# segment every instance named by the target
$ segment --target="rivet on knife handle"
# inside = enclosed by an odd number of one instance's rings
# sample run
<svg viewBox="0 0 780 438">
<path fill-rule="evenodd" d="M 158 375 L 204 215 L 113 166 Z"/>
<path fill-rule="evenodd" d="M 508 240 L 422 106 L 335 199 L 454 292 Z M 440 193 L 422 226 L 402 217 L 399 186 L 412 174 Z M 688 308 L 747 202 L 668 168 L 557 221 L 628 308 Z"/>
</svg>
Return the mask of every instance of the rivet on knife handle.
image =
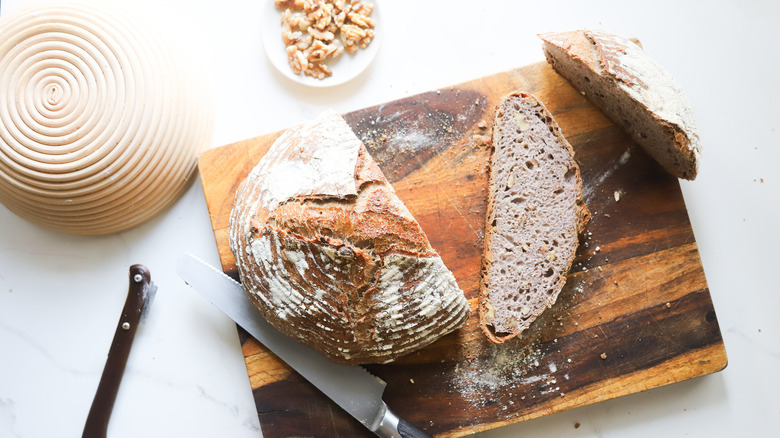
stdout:
<svg viewBox="0 0 780 438">
<path fill-rule="evenodd" d="M 129 274 L 129 289 L 125 304 L 115 332 L 100 381 L 88 415 L 82 437 L 87 438 L 101 438 L 105 437 L 110 416 L 138 325 L 152 301 L 156 289 L 151 282 L 149 269 L 142 265 L 137 264 L 130 267 Z"/>
</svg>

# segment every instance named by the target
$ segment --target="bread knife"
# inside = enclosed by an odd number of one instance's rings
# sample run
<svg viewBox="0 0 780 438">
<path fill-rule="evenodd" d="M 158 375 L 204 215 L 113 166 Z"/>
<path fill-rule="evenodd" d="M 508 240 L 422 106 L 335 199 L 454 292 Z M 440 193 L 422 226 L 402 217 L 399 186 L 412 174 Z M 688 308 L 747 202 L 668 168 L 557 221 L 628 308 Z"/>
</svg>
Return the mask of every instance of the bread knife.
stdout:
<svg viewBox="0 0 780 438">
<path fill-rule="evenodd" d="M 129 289 L 125 304 L 115 332 L 99 384 L 84 427 L 82 438 L 106 438 L 107 427 L 132 344 L 139 324 L 144 321 L 156 293 L 156 287 L 151 281 L 150 271 L 143 265 L 137 264 L 131 266 L 129 270 Z"/>
<path fill-rule="evenodd" d="M 429 436 L 392 412 L 381 398 L 387 384 L 361 367 L 335 363 L 320 353 L 280 332 L 266 321 L 250 301 L 241 284 L 214 267 L 190 254 L 185 254 L 177 262 L 177 273 L 183 280 L 255 338 L 376 435 L 385 438 L 421 438 Z"/>
</svg>

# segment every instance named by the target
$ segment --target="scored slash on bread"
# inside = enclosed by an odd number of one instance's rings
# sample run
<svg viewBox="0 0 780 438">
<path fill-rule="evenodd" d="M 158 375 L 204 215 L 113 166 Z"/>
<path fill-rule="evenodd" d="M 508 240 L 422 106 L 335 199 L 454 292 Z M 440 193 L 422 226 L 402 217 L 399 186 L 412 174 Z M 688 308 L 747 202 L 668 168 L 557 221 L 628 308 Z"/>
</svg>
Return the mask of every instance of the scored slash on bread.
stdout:
<svg viewBox="0 0 780 438">
<path fill-rule="evenodd" d="M 568 32 L 540 34 L 545 55 L 552 67 L 606 114 L 612 121 L 626 130 L 639 145 L 670 173 L 679 178 L 693 180 L 697 177 L 701 145 L 692 110 L 680 86 L 666 69 L 648 56 L 638 45 L 625 38 L 607 32 L 588 30 L 577 30 Z"/>
<path fill-rule="evenodd" d="M 339 115 L 327 114 L 314 121 L 283 133 L 240 186 L 230 216 L 229 241 L 245 289 L 250 299 L 268 321 L 282 332 L 318 350 L 337 363 L 384 363 L 423 347 L 464 324 L 469 314 L 468 304 L 454 277 L 431 246 L 424 232 L 397 195 L 362 143 Z"/>
<path fill-rule="evenodd" d="M 537 317 L 554 304 L 564 284 L 578 245 L 578 236 L 590 217 L 582 197 L 582 182 L 572 147 L 562 135 L 557 124 L 545 106 L 532 95 L 518 92 L 504 97 L 497 106 L 493 129 L 493 149 L 490 159 L 490 173 L 481 286 L 479 304 L 480 327 L 492 343 L 502 343 L 525 331 Z"/>
</svg>

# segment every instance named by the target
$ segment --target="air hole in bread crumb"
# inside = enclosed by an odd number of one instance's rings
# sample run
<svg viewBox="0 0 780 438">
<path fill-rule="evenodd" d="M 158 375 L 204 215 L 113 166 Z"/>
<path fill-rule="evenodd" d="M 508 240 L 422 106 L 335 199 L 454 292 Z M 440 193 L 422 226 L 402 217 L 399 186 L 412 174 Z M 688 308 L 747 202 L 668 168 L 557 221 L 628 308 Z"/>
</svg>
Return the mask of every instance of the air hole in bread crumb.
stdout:
<svg viewBox="0 0 780 438">
<path fill-rule="evenodd" d="M 544 277 L 551 277 L 554 273 L 554 272 L 552 268 L 548 268 L 547 271 L 544 272 Z M 552 291 L 548 291 L 549 294 Z"/>
<path fill-rule="evenodd" d="M 527 200 L 524 198 L 519 196 L 514 198 L 511 201 L 511 203 L 516 204 L 521 204 L 525 202 Z"/>
<path fill-rule="evenodd" d="M 564 178 L 566 182 L 571 183 L 575 177 L 577 172 L 577 169 L 573 167 L 570 167 L 564 175 Z"/>
<path fill-rule="evenodd" d="M 535 164 L 531 161 L 526 161 L 526 163 L 525 164 L 528 169 L 533 170 L 533 169 L 535 166 Z"/>
</svg>

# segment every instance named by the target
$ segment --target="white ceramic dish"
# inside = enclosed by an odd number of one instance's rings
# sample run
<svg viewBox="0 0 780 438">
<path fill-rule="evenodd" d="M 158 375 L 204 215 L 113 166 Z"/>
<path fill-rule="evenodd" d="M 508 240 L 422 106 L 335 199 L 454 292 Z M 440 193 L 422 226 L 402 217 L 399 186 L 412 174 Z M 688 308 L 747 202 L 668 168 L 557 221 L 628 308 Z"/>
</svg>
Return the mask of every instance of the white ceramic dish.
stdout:
<svg viewBox="0 0 780 438">
<path fill-rule="evenodd" d="M 303 74 L 297 75 L 293 72 L 288 63 L 286 50 L 281 38 L 281 10 L 276 8 L 273 1 L 265 0 L 260 20 L 262 39 L 266 54 L 272 65 L 286 77 L 298 83 L 314 87 L 328 87 L 342 84 L 356 77 L 366 69 L 374 59 L 380 47 L 384 24 L 382 20 L 380 8 L 376 0 L 370 0 L 374 7 L 370 17 L 376 22 L 375 37 L 366 49 L 360 49 L 355 53 L 350 54 L 345 52 L 337 59 L 326 63 L 334 75 L 321 80 Z"/>
</svg>

